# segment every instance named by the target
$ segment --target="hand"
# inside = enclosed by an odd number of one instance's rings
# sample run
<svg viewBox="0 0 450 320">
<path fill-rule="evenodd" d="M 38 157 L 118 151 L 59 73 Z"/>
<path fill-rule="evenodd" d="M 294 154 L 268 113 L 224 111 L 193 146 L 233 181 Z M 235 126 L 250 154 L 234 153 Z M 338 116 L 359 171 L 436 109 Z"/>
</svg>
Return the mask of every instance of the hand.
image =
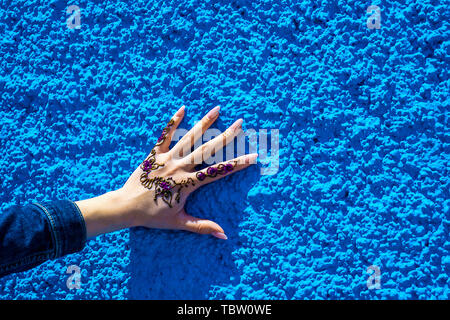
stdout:
<svg viewBox="0 0 450 320">
<path fill-rule="evenodd" d="M 175 114 L 166 127 L 148 156 L 132 174 L 122 188 L 99 197 L 77 202 L 85 219 L 88 237 L 132 226 L 144 226 L 149 228 L 178 229 L 204 234 L 210 234 L 221 239 L 227 239 L 223 229 L 215 222 L 191 216 L 185 212 L 184 207 L 187 197 L 195 190 L 204 185 L 217 180 L 231 173 L 244 169 L 255 162 L 257 154 L 246 155 L 208 167 L 199 171 L 195 171 L 195 166 L 200 164 L 233 140 L 242 130 L 242 119 L 238 120 L 223 133 L 191 152 L 191 148 L 195 143 L 219 116 L 219 107 L 214 108 L 183 137 L 170 151 L 169 146 L 174 133 L 184 116 L 184 105 Z"/>
</svg>

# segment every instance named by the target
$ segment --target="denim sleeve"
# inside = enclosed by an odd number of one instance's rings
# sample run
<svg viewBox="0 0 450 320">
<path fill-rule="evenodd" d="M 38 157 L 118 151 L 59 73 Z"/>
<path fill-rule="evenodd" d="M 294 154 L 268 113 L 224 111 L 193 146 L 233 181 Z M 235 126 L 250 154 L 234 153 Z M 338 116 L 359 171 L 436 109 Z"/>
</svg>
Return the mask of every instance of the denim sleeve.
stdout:
<svg viewBox="0 0 450 320">
<path fill-rule="evenodd" d="M 71 201 L 65 200 L 60 200 L 56 201 L 30 204 L 25 206 L 12 206 L 4 212 L 0 214 L 0 276 L 29 269 L 38 265 L 48 260 L 63 256 L 67 254 L 79 251 L 83 248 L 86 242 L 86 228 L 84 219 L 77 205 Z"/>
</svg>

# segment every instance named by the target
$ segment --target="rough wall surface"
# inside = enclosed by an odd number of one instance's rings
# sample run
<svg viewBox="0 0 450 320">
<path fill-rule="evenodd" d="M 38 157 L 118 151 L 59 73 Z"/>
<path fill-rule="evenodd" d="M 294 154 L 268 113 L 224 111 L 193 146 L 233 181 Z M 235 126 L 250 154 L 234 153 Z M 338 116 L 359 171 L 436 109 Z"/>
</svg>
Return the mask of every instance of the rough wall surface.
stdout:
<svg viewBox="0 0 450 320">
<path fill-rule="evenodd" d="M 223 130 L 240 116 L 244 119 L 244 129 L 279 129 L 279 171 L 274 175 L 261 175 L 262 163 L 198 190 L 188 201 L 187 211 L 220 222 L 229 237 L 228 242 L 188 233 L 140 229 L 125 230 L 91 240 L 82 252 L 45 263 L 32 270 L 0 278 L 0 299 L 178 299 L 317 299 L 407 299 L 450 298 L 449 97 L 450 16 L 445 3 L 438 1 L 306 1 L 132 1 L 0 1 L 0 174 L 1 180 L 0 209 L 32 201 L 87 198 L 119 187 L 152 147 L 162 127 L 181 104 L 187 105 L 187 115 L 181 126 L 187 129 L 213 106 L 221 104 L 222 114 L 215 127 Z M 66 267 L 73 264 L 81 266 L 82 289 L 68 291 Z M 68 30 L 66 9 L 71 3 L 81 7 L 81 29 Z M 368 5 L 381 7 L 381 28 L 369 30 L 366 24 Z M 375 264 L 381 271 L 381 290 L 367 289 L 368 267 Z"/>
</svg>

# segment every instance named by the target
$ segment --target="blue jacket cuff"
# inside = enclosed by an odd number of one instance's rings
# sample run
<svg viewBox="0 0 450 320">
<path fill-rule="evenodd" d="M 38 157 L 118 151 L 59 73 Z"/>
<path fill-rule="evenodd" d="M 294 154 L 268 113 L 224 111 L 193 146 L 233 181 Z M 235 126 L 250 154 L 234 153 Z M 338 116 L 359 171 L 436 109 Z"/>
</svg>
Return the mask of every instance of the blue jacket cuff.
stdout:
<svg viewBox="0 0 450 320">
<path fill-rule="evenodd" d="M 49 222 L 51 231 L 54 250 L 54 254 L 53 258 L 59 257 L 82 250 L 86 242 L 86 228 L 84 219 L 78 207 L 74 202 L 67 200 L 58 200 L 54 201 L 41 203 L 35 203 L 45 214 Z"/>
</svg>

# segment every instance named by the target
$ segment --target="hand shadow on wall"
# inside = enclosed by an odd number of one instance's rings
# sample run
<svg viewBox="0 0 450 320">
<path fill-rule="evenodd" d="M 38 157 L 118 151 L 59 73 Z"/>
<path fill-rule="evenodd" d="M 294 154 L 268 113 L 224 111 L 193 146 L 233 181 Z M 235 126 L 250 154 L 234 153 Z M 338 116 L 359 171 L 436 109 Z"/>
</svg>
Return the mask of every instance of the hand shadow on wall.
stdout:
<svg viewBox="0 0 450 320">
<path fill-rule="evenodd" d="M 239 282 L 240 277 L 233 260 L 232 253 L 242 246 L 239 235 L 239 223 L 245 210 L 250 204 L 245 200 L 248 192 L 259 178 L 259 166 L 250 167 L 199 189 L 190 196 L 186 204 L 186 211 L 195 216 L 215 221 L 223 227 L 230 240 L 225 241 L 217 239 L 211 236 L 194 234 L 183 231 L 171 231 L 140 228 L 134 228 L 130 230 L 130 277 L 128 299 L 180 299 L 239 298 L 234 291 L 226 293 L 222 290 L 214 291 L 214 285 L 222 287 L 233 286 Z"/>
</svg>

